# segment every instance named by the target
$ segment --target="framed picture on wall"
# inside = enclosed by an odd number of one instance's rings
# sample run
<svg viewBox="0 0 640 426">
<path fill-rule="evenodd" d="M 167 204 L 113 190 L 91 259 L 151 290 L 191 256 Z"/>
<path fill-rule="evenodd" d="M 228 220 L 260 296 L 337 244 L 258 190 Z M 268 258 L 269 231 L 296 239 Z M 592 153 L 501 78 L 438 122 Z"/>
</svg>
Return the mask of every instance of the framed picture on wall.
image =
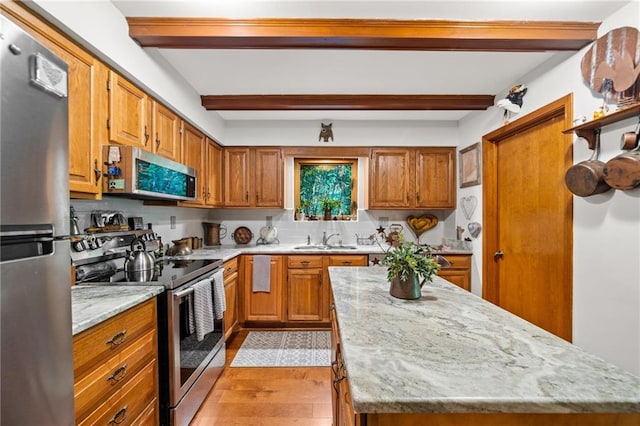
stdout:
<svg viewBox="0 0 640 426">
<path fill-rule="evenodd" d="M 460 186 L 462 188 L 477 185 L 481 183 L 481 171 L 480 167 L 481 163 L 480 148 L 480 143 L 478 142 L 459 151 L 459 164 Z"/>
</svg>

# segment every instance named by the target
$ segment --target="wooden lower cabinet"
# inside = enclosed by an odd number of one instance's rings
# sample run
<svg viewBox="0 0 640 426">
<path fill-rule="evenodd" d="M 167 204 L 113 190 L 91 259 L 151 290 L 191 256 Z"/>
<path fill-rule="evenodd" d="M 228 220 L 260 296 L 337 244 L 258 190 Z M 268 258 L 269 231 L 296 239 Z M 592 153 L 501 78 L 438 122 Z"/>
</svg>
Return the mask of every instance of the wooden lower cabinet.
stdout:
<svg viewBox="0 0 640 426">
<path fill-rule="evenodd" d="M 135 425 L 144 424 L 158 425 L 158 380 L 156 303 L 155 297 L 79 334 L 74 337 L 74 385 L 76 424 L 81 425 L 106 424 Z"/>
<path fill-rule="evenodd" d="M 332 414 L 334 426 L 361 426 L 364 424 L 360 415 L 356 413 L 353 407 L 349 386 L 348 373 L 344 364 L 341 351 L 340 339 L 338 330 L 337 321 L 334 310 L 331 310 L 331 326 L 332 330 L 331 337 L 331 358 L 332 380 Z"/>
<path fill-rule="evenodd" d="M 328 286 L 328 282 L 323 282 L 323 256 L 315 255 L 302 256 L 288 256 L 287 261 L 288 268 L 287 283 L 287 320 L 292 321 L 320 321 L 324 319 L 323 309 L 324 305 L 323 300 L 323 294 Z"/>
<path fill-rule="evenodd" d="M 471 291 L 471 255 L 464 255 L 457 254 L 453 255 L 442 255 L 450 262 L 451 267 L 445 269 L 441 269 L 438 273 L 439 276 L 468 291 Z"/>
<path fill-rule="evenodd" d="M 280 255 L 276 256 L 270 256 L 270 292 L 265 292 L 261 291 L 253 292 L 253 279 L 254 261 L 255 255 L 244 255 L 242 261 L 244 262 L 243 269 L 242 284 L 243 292 L 243 317 L 244 321 L 256 321 L 281 322 L 284 318 L 282 306 L 283 306 L 284 257 Z"/>
<path fill-rule="evenodd" d="M 224 285 L 226 306 L 226 310 L 224 316 L 224 330 L 225 340 L 227 340 L 238 324 L 238 284 L 239 280 L 238 261 L 238 256 L 224 263 Z"/>
</svg>

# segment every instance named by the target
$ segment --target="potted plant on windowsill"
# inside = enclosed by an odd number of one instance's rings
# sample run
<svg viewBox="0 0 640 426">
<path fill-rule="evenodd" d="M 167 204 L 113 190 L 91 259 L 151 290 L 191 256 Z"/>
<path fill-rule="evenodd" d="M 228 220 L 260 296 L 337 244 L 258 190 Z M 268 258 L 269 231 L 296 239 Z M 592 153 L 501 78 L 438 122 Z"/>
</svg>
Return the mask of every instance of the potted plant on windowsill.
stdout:
<svg viewBox="0 0 640 426">
<path fill-rule="evenodd" d="M 440 268 L 439 264 L 435 258 L 431 256 L 430 252 L 426 249 L 412 242 L 401 241 L 398 247 L 393 247 L 388 250 L 381 262 L 387 269 L 387 278 L 390 283 L 390 294 L 396 298 L 407 299 L 417 299 L 421 297 L 421 288 L 427 282 L 431 282 L 433 275 L 437 273 Z"/>
<path fill-rule="evenodd" d="M 319 200 L 319 205 L 323 212 L 324 216 L 324 220 L 331 220 L 332 216 L 332 210 L 340 209 L 341 205 L 341 200 L 327 197 Z"/>
</svg>

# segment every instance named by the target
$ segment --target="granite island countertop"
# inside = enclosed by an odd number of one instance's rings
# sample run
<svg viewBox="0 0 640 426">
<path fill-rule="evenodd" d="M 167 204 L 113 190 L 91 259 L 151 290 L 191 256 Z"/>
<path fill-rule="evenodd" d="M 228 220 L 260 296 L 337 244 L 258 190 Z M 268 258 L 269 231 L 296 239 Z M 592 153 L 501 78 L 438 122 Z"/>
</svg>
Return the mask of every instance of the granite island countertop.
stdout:
<svg viewBox="0 0 640 426">
<path fill-rule="evenodd" d="M 343 356 L 355 411 L 361 413 L 640 413 L 640 378 L 597 357 L 438 277 L 422 288 L 422 297 L 417 300 L 401 300 L 390 296 L 385 270 L 380 268 L 346 267 L 330 267 L 329 271 Z"/>
<path fill-rule="evenodd" d="M 77 285 L 72 287 L 72 333 L 75 335 L 124 311 L 156 296 L 164 291 L 164 286 L 129 286 L 119 285 L 115 286 L 101 285 Z"/>
</svg>

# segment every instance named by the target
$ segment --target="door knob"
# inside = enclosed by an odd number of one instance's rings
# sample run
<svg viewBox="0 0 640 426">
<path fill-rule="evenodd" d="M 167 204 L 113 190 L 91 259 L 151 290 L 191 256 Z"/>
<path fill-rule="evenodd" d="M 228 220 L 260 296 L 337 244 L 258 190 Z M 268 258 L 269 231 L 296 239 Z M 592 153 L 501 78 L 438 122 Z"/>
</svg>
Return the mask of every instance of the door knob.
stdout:
<svg viewBox="0 0 640 426">
<path fill-rule="evenodd" d="M 504 253 L 500 250 L 499 250 L 494 253 L 494 259 L 502 259 L 504 257 Z"/>
</svg>

